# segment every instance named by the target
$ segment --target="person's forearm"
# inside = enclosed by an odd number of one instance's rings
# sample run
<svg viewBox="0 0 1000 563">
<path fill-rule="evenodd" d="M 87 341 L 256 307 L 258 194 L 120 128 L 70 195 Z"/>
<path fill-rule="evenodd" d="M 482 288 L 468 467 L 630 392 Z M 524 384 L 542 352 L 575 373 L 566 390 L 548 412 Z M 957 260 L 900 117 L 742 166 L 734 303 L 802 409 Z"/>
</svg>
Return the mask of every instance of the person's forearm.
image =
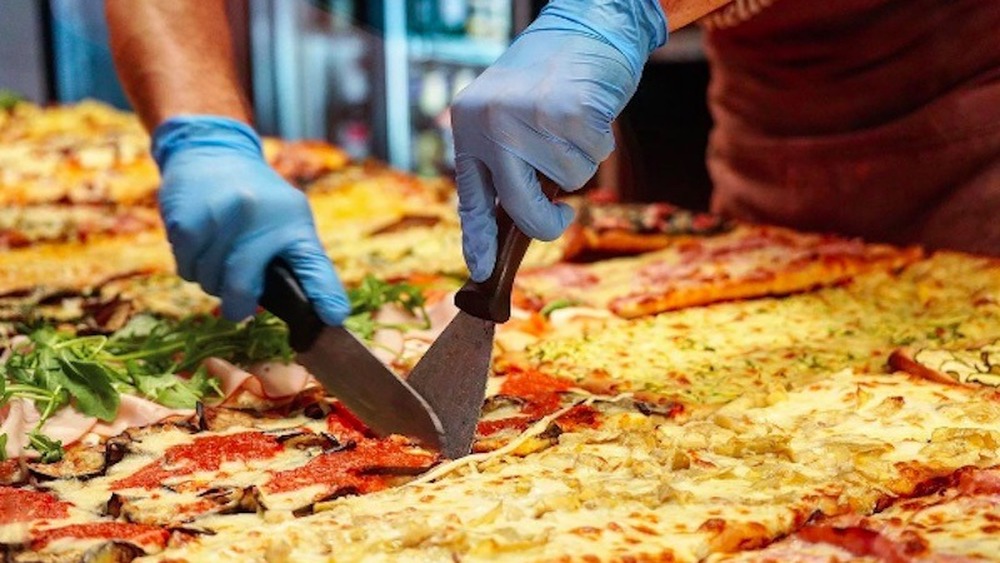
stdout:
<svg viewBox="0 0 1000 563">
<path fill-rule="evenodd" d="M 185 114 L 204 114 L 228 117 L 250 123 L 251 111 L 237 79 L 233 57 L 230 31 L 225 12 L 225 0 L 105 0 L 114 62 L 125 91 L 145 126 L 151 130 L 170 117 Z"/>
<path fill-rule="evenodd" d="M 690 24 L 698 20 L 712 12 L 729 4 L 733 0 L 660 0 L 660 3 L 667 18 L 669 31 L 673 31 Z"/>
</svg>

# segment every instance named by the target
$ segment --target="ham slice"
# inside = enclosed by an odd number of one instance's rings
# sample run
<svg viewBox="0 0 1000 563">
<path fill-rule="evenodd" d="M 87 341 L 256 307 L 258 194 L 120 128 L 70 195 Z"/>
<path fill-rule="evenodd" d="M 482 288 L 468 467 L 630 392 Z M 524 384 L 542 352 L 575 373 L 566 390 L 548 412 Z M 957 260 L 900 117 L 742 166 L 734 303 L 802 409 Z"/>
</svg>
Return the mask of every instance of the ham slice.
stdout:
<svg viewBox="0 0 1000 563">
<path fill-rule="evenodd" d="M 228 400 L 245 391 L 270 400 L 290 399 L 316 382 L 301 365 L 295 364 L 285 364 L 278 362 L 265 362 L 256 364 L 247 371 L 221 358 L 210 358 L 205 360 L 204 365 L 209 374 L 220 379 L 223 397 L 220 404 L 226 404 Z"/>
<path fill-rule="evenodd" d="M 25 399 L 13 398 L 0 410 L 0 433 L 6 434 L 7 440 L 5 452 L 8 458 L 25 456 L 31 458 L 37 457 L 38 453 L 28 449 L 28 434 L 34 429 L 41 417 L 33 402 Z M 75 408 L 68 406 L 59 410 L 42 425 L 41 433 L 66 445 L 72 444 L 89 432 L 96 424 L 96 419 L 79 413 Z"/>
<path fill-rule="evenodd" d="M 122 394 L 119 409 L 115 419 L 108 423 L 98 422 L 93 426 L 92 431 L 100 436 L 109 437 L 117 435 L 131 427 L 141 427 L 156 423 L 172 416 L 188 416 L 195 412 L 191 409 L 173 409 L 143 398 L 128 394 Z"/>
<path fill-rule="evenodd" d="M 458 308 L 454 305 L 454 293 L 450 293 L 435 303 L 426 307 L 430 325 L 427 329 L 409 329 L 404 332 L 393 329 L 383 329 L 376 331 L 371 348 L 372 352 L 384 363 L 399 368 L 407 366 L 412 360 L 421 356 L 444 330 L 458 312 Z M 374 316 L 377 323 L 390 325 L 412 325 L 419 321 L 402 308 L 392 305 L 382 307 Z"/>
<path fill-rule="evenodd" d="M 100 422 L 96 418 L 83 415 L 70 405 L 57 411 L 42 427 L 43 434 L 68 446 L 78 441 L 89 432 L 105 437 L 116 436 L 128 428 L 147 426 L 174 416 L 191 416 L 193 409 L 173 409 L 134 395 L 122 394 L 116 418 L 110 422 Z M 301 365 L 276 362 L 263 362 L 245 370 L 219 358 L 209 358 L 205 363 L 209 373 L 220 379 L 223 392 L 222 404 L 241 392 L 248 392 L 272 401 L 289 400 L 316 382 Z M 35 458 L 38 453 L 28 449 L 28 435 L 40 420 L 40 414 L 32 401 L 14 397 L 0 409 L 0 433 L 7 435 L 6 454 L 8 458 L 24 457 Z"/>
</svg>

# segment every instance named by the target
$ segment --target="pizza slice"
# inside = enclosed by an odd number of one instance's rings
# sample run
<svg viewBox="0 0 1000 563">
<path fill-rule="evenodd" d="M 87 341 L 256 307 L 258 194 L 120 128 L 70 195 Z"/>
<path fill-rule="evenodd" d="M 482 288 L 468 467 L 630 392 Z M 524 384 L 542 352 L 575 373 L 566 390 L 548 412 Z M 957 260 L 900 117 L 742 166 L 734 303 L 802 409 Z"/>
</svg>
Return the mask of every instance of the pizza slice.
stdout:
<svg viewBox="0 0 1000 563">
<path fill-rule="evenodd" d="M 97 205 L 55 205 L 48 204 L 17 207 L 6 207 L 0 210 L 0 251 L 46 243 L 82 242 L 94 237 L 104 237 L 118 235 L 130 235 L 162 228 L 159 214 L 156 209 L 150 207 Z"/>
<path fill-rule="evenodd" d="M 710 237 L 729 231 L 734 225 L 719 216 L 682 209 L 667 203 L 622 203 L 595 201 L 589 198 L 577 199 L 567 199 L 576 209 L 576 217 L 564 236 L 571 240 L 567 245 L 571 252 L 567 252 L 567 260 L 586 262 L 618 256 L 628 256 L 662 249 L 675 244 L 680 237 Z"/>
<path fill-rule="evenodd" d="M 971 348 L 955 350 L 927 348 L 914 349 L 910 348 L 902 348 L 893 352 L 889 359 L 890 366 L 898 370 L 946 384 L 973 385 L 1000 387 L 1000 339 L 991 343 Z"/>
<path fill-rule="evenodd" d="M 872 516 L 849 515 L 819 520 L 804 527 L 791 536 L 763 549 L 720 557 L 712 561 L 745 562 L 786 561 L 790 562 L 837 561 L 992 561 L 1000 551 L 1000 539 L 996 522 L 1000 511 L 1000 469 L 963 468 L 944 479 L 937 480 L 917 497 L 900 499 Z"/>
<path fill-rule="evenodd" d="M 666 311 L 730 300 L 790 294 L 843 283 L 864 272 L 897 270 L 919 259 L 923 253 L 917 248 L 900 249 L 826 235 L 805 234 L 777 227 L 742 225 L 728 233 L 706 238 L 681 237 L 665 249 L 637 257 L 612 260 L 587 265 L 565 264 L 521 272 L 516 282 L 518 302 L 523 306 L 539 309 L 556 300 L 606 308 L 623 317 L 634 318 Z"/>
<path fill-rule="evenodd" d="M 79 291 L 96 287 L 108 280 L 136 273 L 161 273 L 174 271 L 174 260 L 169 245 L 161 230 L 153 230 L 127 236 L 94 237 L 86 242 L 70 242 L 46 244 L 0 252 L 0 295 L 37 291 L 41 288 L 62 291 Z"/>
</svg>

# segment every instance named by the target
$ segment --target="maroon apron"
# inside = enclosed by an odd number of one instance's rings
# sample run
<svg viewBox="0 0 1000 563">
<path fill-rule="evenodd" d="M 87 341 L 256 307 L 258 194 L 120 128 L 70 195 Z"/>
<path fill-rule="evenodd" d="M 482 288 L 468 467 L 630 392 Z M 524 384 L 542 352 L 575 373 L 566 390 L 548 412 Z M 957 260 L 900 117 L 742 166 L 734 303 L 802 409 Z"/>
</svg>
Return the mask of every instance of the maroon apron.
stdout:
<svg viewBox="0 0 1000 563">
<path fill-rule="evenodd" d="M 709 144 L 708 165 L 715 187 L 712 210 L 745 220 L 781 224 L 807 230 L 830 231 L 896 243 L 921 243 L 930 248 L 951 248 L 1000 256 L 1000 0 L 838 0 L 831 2 L 780 0 L 753 18 L 734 27 L 709 31 L 707 45 L 713 73 L 708 95 L 715 125 Z"/>
</svg>

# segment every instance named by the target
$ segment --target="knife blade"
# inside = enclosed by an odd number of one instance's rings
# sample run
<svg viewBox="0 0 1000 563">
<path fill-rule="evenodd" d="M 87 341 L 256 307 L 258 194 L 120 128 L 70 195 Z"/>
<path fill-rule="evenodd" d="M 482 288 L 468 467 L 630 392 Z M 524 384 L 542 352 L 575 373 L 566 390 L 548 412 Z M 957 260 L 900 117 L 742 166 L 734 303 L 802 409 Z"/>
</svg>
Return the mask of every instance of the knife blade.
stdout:
<svg viewBox="0 0 1000 563">
<path fill-rule="evenodd" d="M 343 327 L 325 325 L 316 313 L 289 266 L 280 259 L 274 259 L 266 270 L 264 291 L 259 304 L 286 322 L 289 328 L 289 343 L 296 352 L 296 361 L 305 367 L 323 386 L 329 393 L 336 397 L 356 416 L 378 435 L 399 434 L 411 437 L 428 447 L 444 451 L 447 446 L 441 421 L 428 403 L 407 382 L 391 371 L 366 348 L 362 343 Z"/>
<path fill-rule="evenodd" d="M 510 316 L 512 287 L 516 273 L 532 240 L 517 228 L 507 213 L 499 205 L 497 209 L 498 241 L 497 259 L 491 276 L 483 282 L 467 281 L 455 296 L 455 305 L 461 309 L 412 370 L 407 379 L 410 385 L 425 398 L 439 417 L 444 429 L 446 440 L 442 453 L 448 458 L 457 459 L 470 453 L 485 395 L 496 324 L 506 322 Z M 543 190 L 550 200 L 559 192 L 559 186 L 542 177 Z"/>
</svg>

